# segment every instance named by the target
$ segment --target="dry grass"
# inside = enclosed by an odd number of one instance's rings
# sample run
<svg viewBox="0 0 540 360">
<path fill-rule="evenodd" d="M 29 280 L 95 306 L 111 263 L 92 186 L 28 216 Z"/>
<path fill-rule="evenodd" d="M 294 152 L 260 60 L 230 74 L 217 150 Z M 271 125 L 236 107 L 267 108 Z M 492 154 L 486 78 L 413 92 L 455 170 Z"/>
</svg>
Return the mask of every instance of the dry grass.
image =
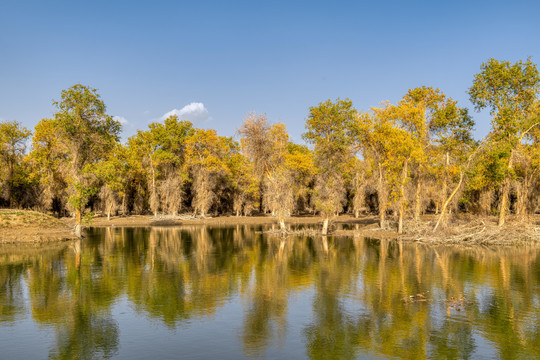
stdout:
<svg viewBox="0 0 540 360">
<path fill-rule="evenodd" d="M 51 216 L 39 212 L 23 210 L 0 210 L 0 243 L 40 242 L 46 242 L 70 239 L 74 238 L 70 227 L 63 222 Z"/>
<path fill-rule="evenodd" d="M 433 229 L 436 221 L 431 221 L 419 223 L 412 223 L 407 224 L 408 233 L 398 237 L 402 240 L 430 243 L 455 244 L 479 244 L 502 245 L 535 244 L 540 243 L 540 228 L 534 223 L 529 223 L 515 219 L 511 219 L 502 227 L 497 226 L 496 219 L 492 218 L 477 218 L 463 217 L 454 220 L 444 228 L 438 229 L 435 233 Z"/>
<path fill-rule="evenodd" d="M 4 210 L 0 209 L 0 227 L 11 227 L 9 228 L 17 227 L 38 226 L 45 227 L 56 226 L 63 223 L 57 219 L 53 217 L 39 212 L 23 210 Z"/>
</svg>

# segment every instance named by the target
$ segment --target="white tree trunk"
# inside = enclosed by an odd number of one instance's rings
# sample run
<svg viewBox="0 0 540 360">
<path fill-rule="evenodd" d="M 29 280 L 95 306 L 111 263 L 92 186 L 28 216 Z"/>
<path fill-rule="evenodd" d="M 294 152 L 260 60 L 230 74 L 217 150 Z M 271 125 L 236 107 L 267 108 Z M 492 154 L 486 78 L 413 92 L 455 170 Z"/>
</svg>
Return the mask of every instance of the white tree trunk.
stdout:
<svg viewBox="0 0 540 360">
<path fill-rule="evenodd" d="M 323 224 L 322 233 L 323 235 L 327 235 L 328 231 L 328 226 L 329 220 L 330 219 L 326 218 L 323 220 Z"/>
</svg>

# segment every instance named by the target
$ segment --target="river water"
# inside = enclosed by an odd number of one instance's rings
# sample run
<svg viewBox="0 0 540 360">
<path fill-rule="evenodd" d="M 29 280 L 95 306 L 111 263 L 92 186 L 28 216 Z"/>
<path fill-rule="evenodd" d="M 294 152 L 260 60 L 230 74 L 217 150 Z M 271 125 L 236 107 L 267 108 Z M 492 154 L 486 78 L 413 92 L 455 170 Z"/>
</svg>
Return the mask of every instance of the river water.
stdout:
<svg viewBox="0 0 540 360">
<path fill-rule="evenodd" d="M 466 248 L 420 245 L 360 238 L 280 237 L 261 233 L 262 226 L 241 226 L 232 227 L 90 228 L 84 241 L 38 246 L 0 246 L 0 359 L 228 359 L 251 358 L 283 359 L 424 358 L 486 359 L 540 358 L 540 249 L 533 247 L 507 248 Z"/>
</svg>

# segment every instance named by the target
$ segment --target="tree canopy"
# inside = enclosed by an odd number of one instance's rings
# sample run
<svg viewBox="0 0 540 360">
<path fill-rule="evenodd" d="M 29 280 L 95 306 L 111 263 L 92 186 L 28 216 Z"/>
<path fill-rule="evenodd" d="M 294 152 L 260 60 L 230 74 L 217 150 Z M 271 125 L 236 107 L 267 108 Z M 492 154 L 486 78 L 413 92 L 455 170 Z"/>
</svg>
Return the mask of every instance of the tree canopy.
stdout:
<svg viewBox="0 0 540 360">
<path fill-rule="evenodd" d="M 325 100 L 307 110 L 303 145 L 291 141 L 286 125 L 272 122 L 263 114 L 248 113 L 234 138 L 221 136 L 214 129 L 201 129 L 175 115 L 152 123 L 122 143 L 119 137 L 122 126 L 107 113 L 105 104 L 96 89 L 79 84 L 62 91 L 52 117 L 42 119 L 32 132 L 14 121 L 0 123 L 0 181 L 3 186 L 0 202 L 3 206 L 38 208 L 61 216 L 71 214 L 79 224 L 85 212 L 100 212 L 107 215 L 151 213 L 155 216 L 176 216 L 182 212 L 191 212 L 195 216 L 226 215 L 246 216 L 253 214 L 275 216 L 282 231 L 286 231 L 286 219 L 293 214 L 317 214 L 323 218 L 323 234 L 329 232 L 331 219 L 338 214 L 378 214 L 380 228 L 401 232 L 422 222 L 422 214 L 437 214 L 435 229 L 446 226 L 449 220 L 464 212 L 478 216 L 497 215 L 501 227 L 509 214 L 526 220 L 537 211 L 540 188 L 540 74 L 531 59 L 514 62 L 489 59 L 474 77 L 468 92 L 476 110 L 490 110 L 491 132 L 482 140 L 473 139 L 474 120 L 469 112 L 437 87 L 423 86 L 409 89 L 397 103 L 384 102 L 366 111 L 357 110 L 350 99 Z M 32 146 L 28 153 L 27 146 L 30 137 Z"/>
</svg>

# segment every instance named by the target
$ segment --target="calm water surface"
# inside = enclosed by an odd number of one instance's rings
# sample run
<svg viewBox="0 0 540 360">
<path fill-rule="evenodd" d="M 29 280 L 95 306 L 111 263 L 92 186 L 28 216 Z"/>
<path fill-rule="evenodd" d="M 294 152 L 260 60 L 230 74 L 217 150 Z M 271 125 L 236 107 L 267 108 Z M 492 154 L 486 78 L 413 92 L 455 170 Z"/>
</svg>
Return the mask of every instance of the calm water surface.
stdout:
<svg viewBox="0 0 540 360">
<path fill-rule="evenodd" d="M 224 228 L 192 226 L 172 228 L 92 228 L 84 241 L 35 247 L 25 246 L 0 246 L 0 359 L 176 359 L 223 359 L 256 358 L 280 359 L 417 358 L 540 358 L 540 261 L 538 248 L 467 248 L 436 247 L 360 238 L 330 238 L 290 237 L 285 239 L 258 233 L 262 227 L 242 226 Z"/>
</svg>

